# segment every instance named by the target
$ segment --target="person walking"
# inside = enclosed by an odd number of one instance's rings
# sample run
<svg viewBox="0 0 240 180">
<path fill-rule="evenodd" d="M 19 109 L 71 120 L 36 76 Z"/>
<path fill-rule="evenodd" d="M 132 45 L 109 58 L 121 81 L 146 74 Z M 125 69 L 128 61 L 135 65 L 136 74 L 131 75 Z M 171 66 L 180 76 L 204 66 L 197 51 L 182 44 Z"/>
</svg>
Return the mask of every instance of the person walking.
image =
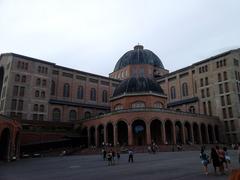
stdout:
<svg viewBox="0 0 240 180">
<path fill-rule="evenodd" d="M 211 148 L 211 156 L 210 160 L 212 161 L 214 169 L 215 175 L 217 172 L 217 167 L 218 169 L 220 165 L 219 158 L 219 157 L 217 153 L 215 148 Z"/>
<path fill-rule="evenodd" d="M 220 146 L 216 146 L 216 151 L 219 157 L 220 166 L 219 164 L 219 170 L 222 175 L 224 175 L 224 168 L 225 154 L 223 150 L 218 147 Z"/>
<path fill-rule="evenodd" d="M 133 152 L 130 148 L 128 152 L 129 156 L 128 160 L 129 164 L 130 162 L 133 163 Z"/>
<path fill-rule="evenodd" d="M 108 166 L 112 165 L 112 151 L 111 150 L 107 153 L 108 165 Z"/>
<path fill-rule="evenodd" d="M 112 151 L 112 163 L 114 166 L 115 162 L 115 151 L 114 150 L 110 150 Z"/>
<path fill-rule="evenodd" d="M 102 149 L 103 159 L 105 162 L 106 158 L 107 153 L 105 148 Z"/>
<path fill-rule="evenodd" d="M 224 162 L 226 167 L 226 171 L 228 171 L 230 163 L 231 163 L 229 154 L 227 150 L 227 147 L 224 147 L 223 149 L 225 157 L 224 158 Z"/>
<path fill-rule="evenodd" d="M 201 162 L 202 163 L 205 175 L 208 175 L 208 167 L 207 167 L 209 163 L 209 156 L 206 154 L 204 149 L 206 148 L 201 148 L 200 156 Z"/>
<path fill-rule="evenodd" d="M 121 152 L 117 151 L 117 159 L 119 163 L 120 157 L 120 153 Z"/>
</svg>

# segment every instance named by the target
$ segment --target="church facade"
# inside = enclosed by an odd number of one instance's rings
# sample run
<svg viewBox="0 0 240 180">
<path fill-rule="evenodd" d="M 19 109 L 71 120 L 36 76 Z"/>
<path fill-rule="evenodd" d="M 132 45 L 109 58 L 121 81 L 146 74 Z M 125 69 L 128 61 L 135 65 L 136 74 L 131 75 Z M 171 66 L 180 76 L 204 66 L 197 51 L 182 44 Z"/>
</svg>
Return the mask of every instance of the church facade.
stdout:
<svg viewBox="0 0 240 180">
<path fill-rule="evenodd" d="M 127 52 L 119 59 L 112 73 L 107 77 L 60 66 L 50 62 L 11 53 L 1 54 L 0 59 L 0 113 L 11 118 L 38 121 L 71 122 L 77 125 L 82 124 L 84 133 L 88 138 L 89 145 L 98 145 L 102 142 L 108 142 L 114 144 L 143 145 L 154 141 L 160 144 L 193 143 L 212 143 L 224 140 L 230 143 L 238 143 L 240 136 L 239 128 L 240 106 L 240 71 L 239 67 L 240 53 L 239 49 L 229 51 L 193 64 L 185 68 L 172 72 L 165 69 L 160 59 L 151 51 L 140 45 L 136 45 L 134 49 Z"/>
</svg>

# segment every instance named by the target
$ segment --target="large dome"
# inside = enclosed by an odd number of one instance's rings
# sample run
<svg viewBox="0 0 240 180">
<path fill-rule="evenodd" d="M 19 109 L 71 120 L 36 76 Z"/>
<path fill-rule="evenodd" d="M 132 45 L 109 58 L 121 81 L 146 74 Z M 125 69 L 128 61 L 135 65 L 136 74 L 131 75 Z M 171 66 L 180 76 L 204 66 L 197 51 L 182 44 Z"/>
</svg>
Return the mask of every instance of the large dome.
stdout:
<svg viewBox="0 0 240 180">
<path fill-rule="evenodd" d="M 164 93 L 162 89 L 158 83 L 151 79 L 146 77 L 132 77 L 128 79 L 122 81 L 115 90 L 113 94 L 113 98 L 114 97 L 121 95 L 125 93 L 136 93 L 151 92 L 149 91 L 159 94 L 164 95 Z"/>
<path fill-rule="evenodd" d="M 122 68 L 130 64 L 149 64 L 159 68 L 163 68 L 164 70 L 164 67 L 161 61 L 158 56 L 153 53 L 152 51 L 145 49 L 144 49 L 142 45 L 138 45 L 134 47 L 134 50 L 131 50 L 127 52 L 120 58 L 115 66 L 114 71 L 117 71 Z"/>
</svg>

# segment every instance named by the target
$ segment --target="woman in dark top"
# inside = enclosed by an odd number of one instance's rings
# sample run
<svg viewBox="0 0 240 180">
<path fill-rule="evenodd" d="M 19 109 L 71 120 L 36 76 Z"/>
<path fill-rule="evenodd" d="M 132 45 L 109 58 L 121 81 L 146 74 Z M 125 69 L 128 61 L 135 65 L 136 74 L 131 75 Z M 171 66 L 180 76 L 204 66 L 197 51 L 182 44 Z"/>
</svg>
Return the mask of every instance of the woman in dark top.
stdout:
<svg viewBox="0 0 240 180">
<path fill-rule="evenodd" d="M 200 156 L 201 162 L 203 165 L 204 171 L 207 176 L 208 174 L 208 167 L 207 167 L 209 163 L 209 156 L 205 153 L 204 148 L 201 148 Z"/>
<path fill-rule="evenodd" d="M 219 156 L 218 155 L 214 147 L 213 149 L 212 147 L 211 152 L 211 161 L 212 161 L 215 173 L 216 173 L 216 168 L 220 166 Z"/>
</svg>

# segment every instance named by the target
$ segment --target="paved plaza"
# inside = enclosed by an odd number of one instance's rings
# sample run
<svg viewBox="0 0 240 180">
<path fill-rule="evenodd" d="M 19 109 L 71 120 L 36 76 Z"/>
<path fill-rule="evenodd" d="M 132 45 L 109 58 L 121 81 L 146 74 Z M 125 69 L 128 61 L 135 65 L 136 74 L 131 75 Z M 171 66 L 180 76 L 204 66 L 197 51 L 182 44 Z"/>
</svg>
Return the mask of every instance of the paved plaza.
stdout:
<svg viewBox="0 0 240 180">
<path fill-rule="evenodd" d="M 212 163 L 209 166 L 209 170 L 210 174 L 207 176 L 203 174 L 202 168 L 199 157 L 199 152 L 195 151 L 189 152 L 163 152 L 155 154 L 134 154 L 134 163 L 130 165 L 127 161 L 127 154 L 122 154 L 119 162 L 118 162 L 113 166 L 108 166 L 106 161 L 105 163 L 100 155 L 82 156 L 49 157 L 26 159 L 9 163 L 0 163 L 0 180 L 47 180 L 45 179 L 58 180 L 66 179 L 69 180 L 106 180 L 148 180 L 171 179 L 195 180 L 198 179 L 227 179 L 227 175 L 220 176 L 213 173 Z M 232 162 L 231 167 L 238 168 L 237 153 L 236 151 L 230 151 Z"/>
</svg>

